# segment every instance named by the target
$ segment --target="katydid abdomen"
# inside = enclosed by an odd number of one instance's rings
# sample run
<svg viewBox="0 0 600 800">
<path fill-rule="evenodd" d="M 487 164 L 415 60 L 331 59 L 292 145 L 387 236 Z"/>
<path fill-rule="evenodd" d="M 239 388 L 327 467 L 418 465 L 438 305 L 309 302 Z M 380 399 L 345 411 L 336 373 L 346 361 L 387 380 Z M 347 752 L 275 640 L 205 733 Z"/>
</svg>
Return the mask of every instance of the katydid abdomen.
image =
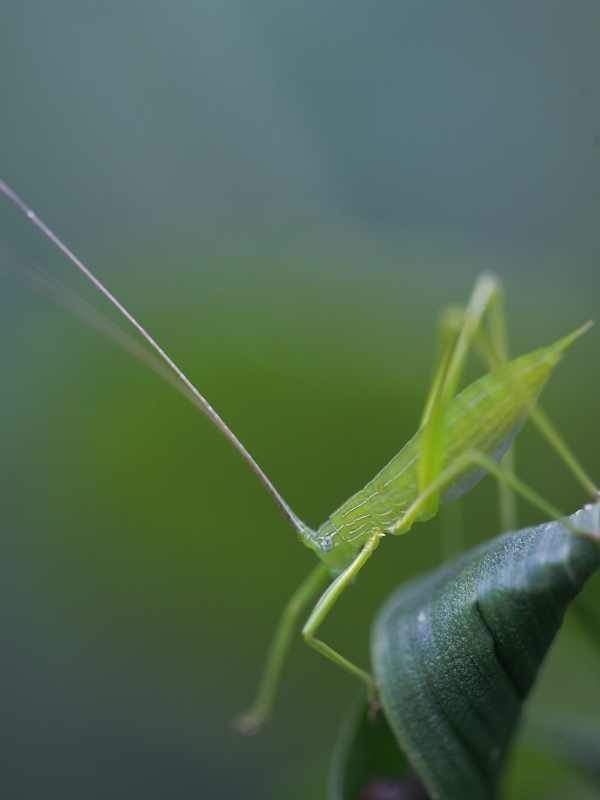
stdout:
<svg viewBox="0 0 600 800">
<path fill-rule="evenodd" d="M 482 453 L 497 462 L 509 448 L 525 421 L 540 392 L 564 351 L 587 329 L 587 325 L 551 345 L 524 355 L 485 375 L 471 384 L 446 404 L 441 429 L 443 458 L 441 468 L 447 468 L 471 451 Z M 334 574 L 346 568 L 353 560 L 375 530 L 396 535 L 405 533 L 415 521 L 424 521 L 435 514 L 430 507 L 426 507 L 413 519 L 403 525 L 403 517 L 419 495 L 419 460 L 428 426 L 424 426 L 384 468 L 361 490 L 347 500 L 318 530 L 314 549 Z M 477 464 L 469 464 L 441 490 L 440 502 L 445 503 L 462 496 L 484 477 L 486 470 Z"/>
</svg>

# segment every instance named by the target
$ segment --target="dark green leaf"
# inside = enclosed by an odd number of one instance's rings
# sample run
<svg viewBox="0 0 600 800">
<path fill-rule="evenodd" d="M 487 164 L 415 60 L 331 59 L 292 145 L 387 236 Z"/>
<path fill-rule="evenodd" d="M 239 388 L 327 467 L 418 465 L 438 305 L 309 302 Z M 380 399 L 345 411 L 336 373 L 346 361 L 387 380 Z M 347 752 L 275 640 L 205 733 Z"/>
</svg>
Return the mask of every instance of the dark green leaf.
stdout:
<svg viewBox="0 0 600 800">
<path fill-rule="evenodd" d="M 399 744 L 433 797 L 448 800 L 487 800 L 495 796 L 500 773 L 526 697 L 535 680 L 539 668 L 569 605 L 600 562 L 600 550 L 596 541 L 554 522 L 498 537 L 430 575 L 410 583 L 392 595 L 377 617 L 372 637 L 372 660 L 385 712 Z M 600 506 L 573 514 L 571 521 L 579 530 L 596 531 Z"/>
</svg>

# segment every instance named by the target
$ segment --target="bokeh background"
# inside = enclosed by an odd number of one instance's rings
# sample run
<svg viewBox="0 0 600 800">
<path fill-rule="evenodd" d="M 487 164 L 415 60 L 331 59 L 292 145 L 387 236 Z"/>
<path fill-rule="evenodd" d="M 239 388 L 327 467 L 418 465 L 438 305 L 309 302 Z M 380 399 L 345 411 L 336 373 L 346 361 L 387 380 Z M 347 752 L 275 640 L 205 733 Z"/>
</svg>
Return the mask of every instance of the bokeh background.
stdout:
<svg viewBox="0 0 600 800">
<path fill-rule="evenodd" d="M 512 351 L 516 354 L 551 341 L 596 314 L 600 292 L 600 10 L 585 1 L 534 3 L 421 2 L 336 4 L 226 0 L 79 3 L 73 0 L 0 0 L 0 173 L 99 275 L 174 357 L 243 440 L 300 516 L 315 526 L 377 471 L 415 431 L 431 371 L 436 315 L 443 304 L 464 302 L 479 271 L 493 269 L 506 284 Z M 344 708 L 356 689 L 353 680 L 296 642 L 273 719 L 259 737 L 242 738 L 229 728 L 229 719 L 249 703 L 280 608 L 313 563 L 247 467 L 200 415 L 167 385 L 74 319 L 15 282 L 0 280 L 0 792 L 6 798 L 174 798 L 323 800 L 328 758 Z M 499 531 L 495 486 L 486 480 L 460 507 L 395 541 L 387 541 L 322 629 L 326 639 L 360 663 L 367 663 L 369 624 L 379 604 L 398 582 Z M 600 480 L 598 420 L 600 333 L 594 328 L 560 366 L 544 395 L 545 406 L 595 479 Z M 577 620 L 570 618 L 550 658 L 534 701 L 540 709 L 600 719 L 599 659 Z M 557 762 L 523 749 L 514 762 L 509 797 L 597 797 L 591 785 Z M 586 497 L 547 448 L 526 428 L 517 453 L 520 474 L 566 512 L 578 508 Z M 104 308 L 64 260 L 6 200 L 0 203 L 0 242 L 38 263 Z M 540 520 L 534 509 L 519 507 L 523 524 Z M 587 606 L 600 595 L 592 585 Z"/>
</svg>

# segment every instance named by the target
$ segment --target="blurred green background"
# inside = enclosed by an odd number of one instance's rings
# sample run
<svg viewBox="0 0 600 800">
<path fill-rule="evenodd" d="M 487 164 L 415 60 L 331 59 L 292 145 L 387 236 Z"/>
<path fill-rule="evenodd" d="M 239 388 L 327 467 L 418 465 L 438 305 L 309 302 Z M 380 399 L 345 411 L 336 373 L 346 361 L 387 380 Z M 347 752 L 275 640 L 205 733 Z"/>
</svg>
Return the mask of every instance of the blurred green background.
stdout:
<svg viewBox="0 0 600 800">
<path fill-rule="evenodd" d="M 0 0 L 0 174 L 87 262 L 180 364 L 240 437 L 301 517 L 315 526 L 390 459 L 415 430 L 430 377 L 437 311 L 445 304 L 465 301 L 478 272 L 491 268 L 505 280 L 513 354 L 548 343 L 596 314 L 600 292 L 600 118 L 599 9 L 587 3 L 354 3 L 344 7 L 292 2 L 83 3 Z M 204 418 L 154 375 L 61 311 L 22 287 L 2 279 L 0 286 L 0 738 L 0 792 L 7 798 L 323 798 L 328 756 L 354 681 L 298 643 L 291 654 L 274 718 L 261 735 L 247 740 L 231 731 L 228 720 L 249 703 L 280 608 L 313 563 L 253 475 Z M 499 531 L 495 486 L 486 480 L 457 510 L 384 545 L 322 629 L 326 640 L 360 663 L 367 663 L 369 623 L 378 605 L 399 581 L 452 555 L 439 530 L 461 523 L 463 547 Z M 544 395 L 545 406 L 589 471 L 599 481 L 598 418 L 600 333 L 594 328 L 560 366 Z M 554 650 L 535 698 L 541 708 L 600 718 L 599 658 L 572 620 Z M 520 474 L 567 512 L 586 502 L 582 492 L 533 431 L 523 431 L 517 456 Z M 597 796 L 566 769 L 525 752 L 516 759 L 510 788 L 512 798 Z M 7 201 L 0 203 L 0 242 L 40 263 L 102 307 L 65 261 Z M 540 520 L 534 509 L 520 507 L 522 523 Z"/>
</svg>

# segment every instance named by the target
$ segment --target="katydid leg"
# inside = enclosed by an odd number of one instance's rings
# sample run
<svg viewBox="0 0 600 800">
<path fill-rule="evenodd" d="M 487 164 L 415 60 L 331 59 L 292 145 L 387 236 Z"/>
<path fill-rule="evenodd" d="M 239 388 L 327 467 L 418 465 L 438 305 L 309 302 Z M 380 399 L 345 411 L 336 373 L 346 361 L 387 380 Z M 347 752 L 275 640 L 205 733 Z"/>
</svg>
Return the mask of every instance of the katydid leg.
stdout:
<svg viewBox="0 0 600 800">
<path fill-rule="evenodd" d="M 501 285 L 493 275 L 485 274 L 478 279 L 468 304 L 465 308 L 455 308 L 447 309 L 441 314 L 439 327 L 438 364 L 429 392 L 419 428 L 429 421 L 434 407 L 445 404 L 456 392 L 469 351 L 476 338 L 483 319 L 495 306 L 494 318 L 502 316 L 501 302 L 503 294 Z M 495 323 L 494 329 L 502 327 Z"/>
<path fill-rule="evenodd" d="M 438 476 L 425 490 L 421 492 L 402 517 L 396 524 L 396 530 L 408 529 L 416 521 L 432 495 L 438 493 L 455 480 L 470 466 L 477 466 L 481 467 L 494 476 L 497 480 L 507 483 L 513 490 L 542 511 L 551 519 L 562 520 L 567 525 L 564 520 L 565 514 L 548 502 L 540 495 L 514 474 L 495 462 L 486 454 L 478 451 L 472 450 L 459 457 L 448 467 L 443 470 Z"/>
<path fill-rule="evenodd" d="M 315 633 L 343 591 L 368 560 L 378 545 L 383 535 L 380 531 L 375 531 L 367 541 L 357 557 L 344 572 L 340 574 L 326 590 L 315 606 L 302 630 L 303 636 L 307 644 L 364 682 L 367 686 L 370 703 L 376 699 L 376 687 L 371 674 L 355 665 L 343 656 L 320 640 L 315 637 Z"/>
<path fill-rule="evenodd" d="M 489 348 L 487 348 L 489 369 L 493 369 L 508 363 L 508 340 L 506 328 L 506 316 L 504 304 L 504 292 L 499 286 L 490 303 L 488 313 Z M 516 495 L 509 483 L 499 480 L 498 485 L 501 530 L 505 531 L 517 529 Z M 502 467 L 508 472 L 515 474 L 515 447 L 513 443 L 501 460 Z M 482 351 L 485 359 L 486 348 L 485 344 L 488 338 L 482 326 L 478 327 L 474 341 L 474 346 Z"/>
<path fill-rule="evenodd" d="M 503 317 L 503 291 L 500 283 L 493 275 L 485 274 L 478 279 L 470 299 L 463 313 L 463 320 L 448 368 L 444 384 L 443 403 L 446 403 L 456 394 L 469 351 L 477 341 L 484 318 L 489 317 L 492 333 L 492 338 L 496 339 L 494 348 L 503 351 L 502 360 L 506 362 L 506 351 L 505 338 L 501 339 L 501 334 L 504 330 L 504 324 L 499 322 Z"/>
<path fill-rule="evenodd" d="M 563 439 L 540 406 L 537 404 L 529 408 L 528 413 L 531 420 L 538 430 L 582 487 L 596 501 L 600 496 L 600 491 L 578 460 L 575 455 Z M 500 333 L 494 337 L 493 333 L 489 344 L 484 343 L 485 336 L 482 331 L 478 332 L 475 345 L 480 345 L 479 349 L 487 366 L 491 370 L 506 362 L 506 337 L 503 324 L 490 325 L 492 331 L 496 328 Z M 514 464 L 506 460 L 513 452 L 512 446 L 502 461 L 503 466 L 507 469 L 514 472 Z M 504 316 L 496 310 L 495 317 Z"/>
<path fill-rule="evenodd" d="M 540 407 L 536 406 L 530 410 L 530 417 L 540 433 L 555 451 L 572 474 L 590 496 L 596 500 L 600 499 L 600 493 L 598 488 L 587 474 L 573 453 Z"/>
<path fill-rule="evenodd" d="M 421 492 L 440 474 L 443 458 L 443 444 L 441 437 L 443 407 L 456 392 L 470 348 L 480 349 L 483 358 L 492 369 L 507 362 L 507 342 L 504 303 L 504 294 L 501 284 L 493 275 L 485 274 L 478 279 L 466 308 L 448 308 L 440 317 L 440 328 L 439 365 L 432 383 L 421 424 L 429 423 L 421 455 L 419 488 Z M 516 525 L 516 507 L 514 493 L 507 483 L 499 481 L 499 499 L 502 530 L 514 529 Z M 514 448 L 510 448 L 503 460 L 503 465 L 514 473 Z M 435 513 L 439 502 L 439 493 L 433 493 L 427 502 L 430 512 Z M 488 331 L 482 325 L 486 318 Z"/>
<path fill-rule="evenodd" d="M 243 714 L 235 718 L 234 723 L 235 728 L 242 733 L 253 734 L 259 731 L 270 715 L 285 658 L 288 652 L 291 640 L 298 617 L 322 589 L 329 576 L 329 570 L 323 563 L 315 567 L 290 598 L 282 613 L 272 641 L 257 692 L 252 706 Z"/>
</svg>

